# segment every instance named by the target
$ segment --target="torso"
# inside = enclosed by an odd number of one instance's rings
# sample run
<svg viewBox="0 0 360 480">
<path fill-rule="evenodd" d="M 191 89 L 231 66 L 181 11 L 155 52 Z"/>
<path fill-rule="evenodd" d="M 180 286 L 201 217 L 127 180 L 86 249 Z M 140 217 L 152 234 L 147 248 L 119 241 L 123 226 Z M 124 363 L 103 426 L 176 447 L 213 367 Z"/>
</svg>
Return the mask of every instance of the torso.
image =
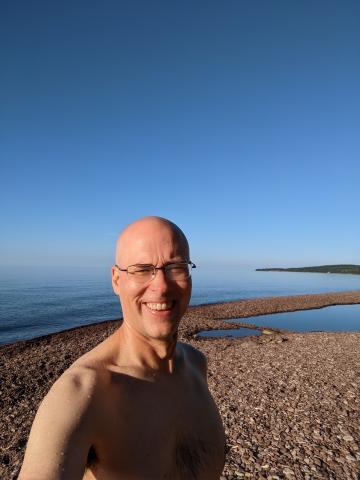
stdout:
<svg viewBox="0 0 360 480">
<path fill-rule="evenodd" d="M 91 450 L 92 458 L 83 479 L 110 480 L 218 480 L 224 464 L 224 431 L 218 411 L 209 391 L 204 377 L 197 365 L 193 363 L 194 348 L 182 345 L 183 358 L 180 368 L 171 375 L 161 374 L 154 378 L 142 379 L 133 371 L 109 369 L 103 380 L 100 395 L 102 407 L 96 423 L 94 438 Z"/>
</svg>

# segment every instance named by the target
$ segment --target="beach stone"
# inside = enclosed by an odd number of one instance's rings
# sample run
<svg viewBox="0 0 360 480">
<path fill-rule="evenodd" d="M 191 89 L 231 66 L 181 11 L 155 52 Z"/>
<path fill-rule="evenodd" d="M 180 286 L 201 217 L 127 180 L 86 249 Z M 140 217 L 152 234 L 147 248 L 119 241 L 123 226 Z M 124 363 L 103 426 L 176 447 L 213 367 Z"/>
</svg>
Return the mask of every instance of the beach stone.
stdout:
<svg viewBox="0 0 360 480">
<path fill-rule="evenodd" d="M 241 339 L 193 339 L 192 332 L 217 328 L 234 328 L 218 319 L 243 317 L 246 326 L 246 316 L 330 305 L 340 303 L 360 303 L 360 292 L 342 292 L 338 294 L 326 294 L 249 300 L 222 304 L 190 307 L 180 326 L 179 340 L 192 344 L 207 356 L 209 368 L 208 380 L 210 390 L 219 408 L 227 436 L 226 464 L 221 478 L 228 480 L 243 478 L 258 480 L 260 476 L 275 480 L 294 478 L 313 480 L 355 480 L 360 470 L 358 444 L 360 437 L 360 402 L 354 392 L 360 392 L 360 333 L 286 333 L 287 341 L 275 342 L 245 341 Z M 7 455 L 0 467 L 0 479 L 8 480 L 17 478 L 29 430 L 40 401 L 56 378 L 80 355 L 94 346 L 118 327 L 119 323 L 115 321 L 88 326 L 30 342 L 25 342 L 0 348 L 0 383 L 1 387 L 0 404 L 2 411 L 0 422 L 0 457 Z M 26 362 L 29 368 L 25 370 L 20 367 Z M 289 469 L 287 478 L 283 471 Z"/>
<path fill-rule="evenodd" d="M 351 462 L 356 461 L 356 457 L 352 456 L 354 455 L 348 454 L 347 454 L 345 458 L 349 461 Z"/>
<path fill-rule="evenodd" d="M 292 478 L 295 474 L 294 470 L 290 469 L 292 468 L 286 467 L 283 470 L 283 474 L 284 474 L 286 478 Z"/>
</svg>

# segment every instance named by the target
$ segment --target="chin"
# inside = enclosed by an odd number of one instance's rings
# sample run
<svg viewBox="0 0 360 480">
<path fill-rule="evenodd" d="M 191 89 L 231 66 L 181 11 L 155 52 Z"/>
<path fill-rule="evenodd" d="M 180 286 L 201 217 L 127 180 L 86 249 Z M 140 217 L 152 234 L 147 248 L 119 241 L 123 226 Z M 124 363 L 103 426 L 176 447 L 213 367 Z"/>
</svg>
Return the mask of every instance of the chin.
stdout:
<svg viewBox="0 0 360 480">
<path fill-rule="evenodd" d="M 154 340 L 171 341 L 175 339 L 173 338 L 177 338 L 177 328 L 175 331 L 172 329 L 165 329 L 163 330 L 159 330 L 155 331 L 147 332 L 147 336 L 152 339 Z"/>
</svg>

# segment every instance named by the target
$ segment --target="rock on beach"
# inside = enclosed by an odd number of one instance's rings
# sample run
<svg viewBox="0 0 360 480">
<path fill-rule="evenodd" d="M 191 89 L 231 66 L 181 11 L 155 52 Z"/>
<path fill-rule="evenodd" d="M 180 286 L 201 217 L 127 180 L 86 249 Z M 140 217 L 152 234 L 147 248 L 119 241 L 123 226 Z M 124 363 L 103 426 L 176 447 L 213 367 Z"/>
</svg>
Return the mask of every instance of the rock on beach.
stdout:
<svg viewBox="0 0 360 480">
<path fill-rule="evenodd" d="M 250 326 L 245 317 L 271 313 L 323 307 L 331 305 L 360 303 L 360 291 L 327 294 L 273 297 L 218 304 L 190 307 L 181 324 L 179 339 L 192 344 L 207 355 L 209 388 L 220 410 L 226 433 L 227 444 L 226 462 L 221 479 L 233 480 L 238 479 L 293 479 L 360 480 L 360 333 L 296 333 L 264 327 L 268 334 L 231 339 L 222 338 L 212 339 L 195 337 L 200 330 L 235 328 L 235 324 L 223 323 L 224 319 L 244 317 L 244 326 Z M 35 339 L 0 347 L 0 479 L 8 480 L 17 478 L 31 425 L 39 403 L 54 381 L 80 355 L 92 348 L 115 330 L 120 325 L 120 319 L 69 330 Z"/>
</svg>

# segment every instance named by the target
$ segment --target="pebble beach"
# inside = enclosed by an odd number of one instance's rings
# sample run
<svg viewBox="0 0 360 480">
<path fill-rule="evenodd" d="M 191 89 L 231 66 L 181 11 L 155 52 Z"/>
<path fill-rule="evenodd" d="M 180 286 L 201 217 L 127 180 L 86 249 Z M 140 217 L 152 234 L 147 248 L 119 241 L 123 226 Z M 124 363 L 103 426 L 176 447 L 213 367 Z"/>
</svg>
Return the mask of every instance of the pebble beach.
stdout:
<svg viewBox="0 0 360 480">
<path fill-rule="evenodd" d="M 360 304 L 360 291 L 338 293 L 272 297 L 190 307 L 180 326 L 179 340 L 192 344 L 207 355 L 209 388 L 219 408 L 226 432 L 227 446 L 226 462 L 221 480 L 248 479 L 264 480 L 295 479 L 360 480 L 360 332 L 336 333 L 320 332 L 300 333 L 253 325 L 247 321 L 247 317 L 289 311 L 320 308 L 331 305 Z M 8 480 L 17 478 L 31 425 L 40 402 L 52 384 L 74 360 L 110 335 L 120 324 L 121 320 L 113 320 L 45 336 L 0 347 L 0 479 Z M 242 324 L 260 330 L 262 334 L 236 338 L 197 338 L 197 332 L 212 329 L 232 329 L 243 325 L 226 323 L 222 320 L 241 317 L 245 320 Z"/>
</svg>

